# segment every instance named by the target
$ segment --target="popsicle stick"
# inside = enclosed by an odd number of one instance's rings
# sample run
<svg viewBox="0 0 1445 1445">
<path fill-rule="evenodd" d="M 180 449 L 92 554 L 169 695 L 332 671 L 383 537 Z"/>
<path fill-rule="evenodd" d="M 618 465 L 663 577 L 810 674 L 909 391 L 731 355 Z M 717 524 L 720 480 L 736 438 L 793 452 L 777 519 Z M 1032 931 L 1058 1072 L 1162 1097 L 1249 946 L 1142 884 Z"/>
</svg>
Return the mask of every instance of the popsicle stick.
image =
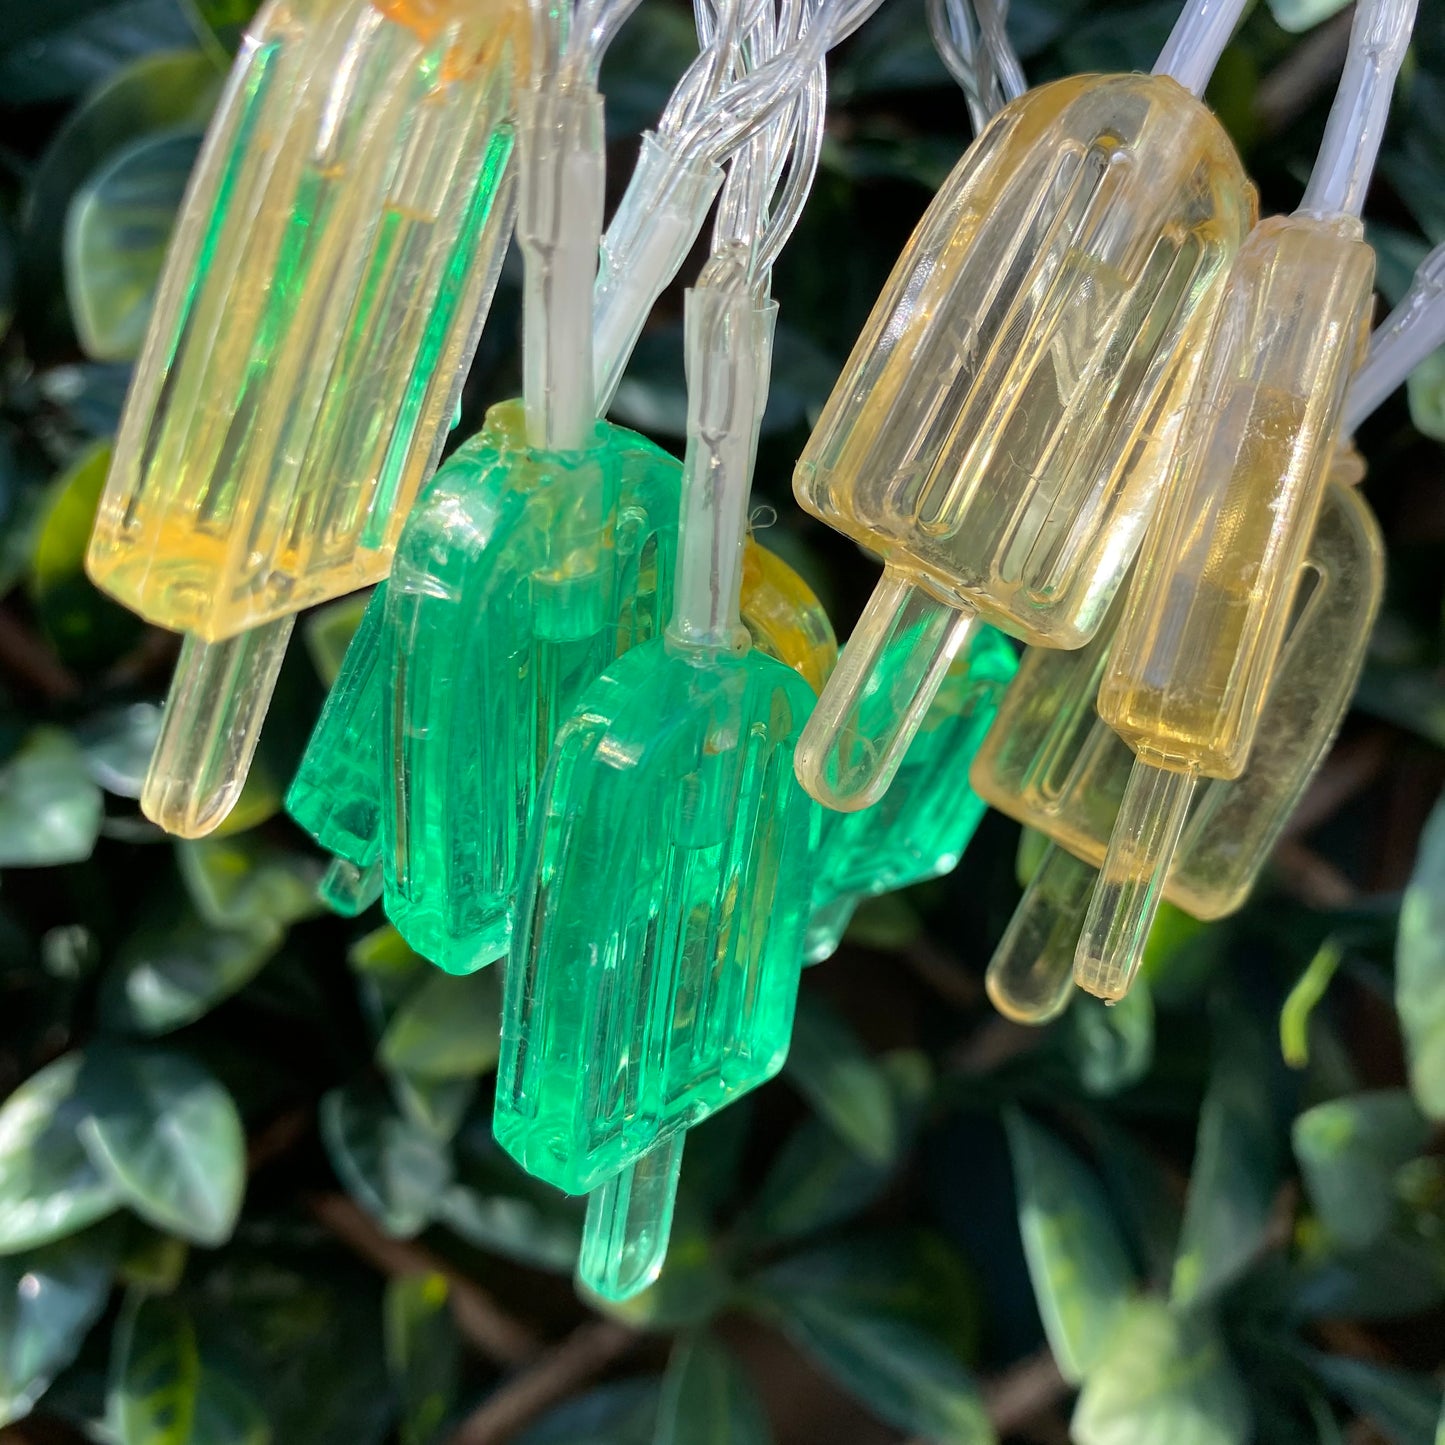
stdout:
<svg viewBox="0 0 1445 1445">
<path fill-rule="evenodd" d="M 367 865 L 360 868 L 344 859 L 334 857 L 318 886 L 318 895 L 331 911 L 343 917 L 354 917 L 363 912 L 380 898 L 383 890 L 383 873 L 380 858 L 376 857 Z"/>
<path fill-rule="evenodd" d="M 849 812 L 869 807 L 884 795 L 944 678 L 977 622 L 976 613 L 947 605 L 917 587 L 900 572 L 887 567 L 801 735 L 795 757 L 797 778 L 813 797 L 833 810 Z"/>
<path fill-rule="evenodd" d="M 287 616 L 217 644 L 186 636 L 164 707 L 160 734 L 142 790 L 141 807 L 145 815 L 171 834 L 194 839 L 211 833 L 230 814 L 245 782 L 294 625 L 294 616 Z"/>
<path fill-rule="evenodd" d="M 679 1129 L 605 1184 L 589 1193 L 579 1263 L 579 1278 L 593 1293 L 615 1302 L 630 1299 L 656 1281 L 666 1256 L 678 1185 L 685 1133 Z"/>
<path fill-rule="evenodd" d="M 1046 1023 L 1061 1014 L 1072 999 L 1074 958 L 1083 919 L 1098 876 L 1094 868 L 1050 842 L 988 966 L 985 978 L 987 995 L 1001 1014 L 1016 1022 L 1035 1025 Z"/>
<path fill-rule="evenodd" d="M 1125 996 L 1137 972 L 1198 779 L 1195 773 L 1166 771 L 1136 758 L 1127 784 L 1098 881 L 1092 896 L 1075 957 L 1074 978 L 1079 986 L 1111 1003 Z"/>
</svg>

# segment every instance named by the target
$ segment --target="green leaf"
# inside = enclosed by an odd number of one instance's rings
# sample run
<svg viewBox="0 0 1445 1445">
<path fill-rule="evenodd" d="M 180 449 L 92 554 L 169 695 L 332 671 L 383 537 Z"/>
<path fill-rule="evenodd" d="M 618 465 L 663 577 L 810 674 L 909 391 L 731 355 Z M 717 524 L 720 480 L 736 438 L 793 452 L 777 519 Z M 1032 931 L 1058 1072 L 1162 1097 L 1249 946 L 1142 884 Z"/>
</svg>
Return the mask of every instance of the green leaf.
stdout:
<svg viewBox="0 0 1445 1445">
<path fill-rule="evenodd" d="M 1279 1175 L 1280 1151 L 1273 1097 L 1277 1079 L 1276 1058 L 1252 1019 L 1238 1014 L 1220 1018 L 1209 1085 L 1202 1105 L 1193 1167 L 1170 1296 L 1177 1305 L 1192 1305 L 1207 1300 L 1233 1280 L 1251 1261 L 1267 1228 Z"/>
<path fill-rule="evenodd" d="M 1044 1331 L 1062 1375 L 1073 1384 L 1083 1380 L 1106 1351 L 1125 1314 L 1136 1283 L 1126 1250 L 1097 1177 L 1068 1149 L 1018 1111 L 1010 1109 L 1005 1120 L 1017 1191 L 1020 1235 Z"/>
<path fill-rule="evenodd" d="M 1296 34 L 1312 29 L 1343 9 L 1350 0 L 1269 0 L 1269 10 L 1277 24 L 1285 31 Z"/>
<path fill-rule="evenodd" d="M 432 970 L 418 989 L 397 1009 L 379 1045 L 379 1056 L 387 1066 L 423 1078 L 439 1079 L 474 1076 L 492 1071 L 499 1055 L 500 970 L 490 967 L 470 975 L 456 976 Z"/>
<path fill-rule="evenodd" d="M 303 625 L 303 635 L 307 651 L 323 684 L 330 689 L 339 675 L 343 659 L 371 596 L 370 590 L 343 598 L 319 609 L 308 616 Z"/>
<path fill-rule="evenodd" d="M 114 1212 L 122 1203 L 122 1193 L 109 1175 L 97 1168 L 77 1137 L 77 1128 L 87 1113 L 77 1091 L 84 1057 L 70 1052 L 46 1066 L 15 1090 L 0 1108 L 0 1254 L 11 1254 L 65 1237 Z"/>
<path fill-rule="evenodd" d="M 882 1165 L 869 1161 L 841 1139 L 837 1131 L 817 1118 L 806 1119 L 786 1143 L 738 1228 L 750 1236 L 772 1241 L 803 1237 L 853 1216 L 875 1202 L 895 1175 L 903 1150 L 910 1146 L 920 1124 L 931 1092 L 931 1070 L 927 1057 L 918 1051 L 900 1050 L 880 1057 L 876 1063 L 888 1087 L 900 1143 L 899 1153 Z"/>
<path fill-rule="evenodd" d="M 19 43 L 0 47 L 0 91 L 10 106 L 42 104 L 75 99 L 107 80 L 119 67 L 145 54 L 185 45 L 192 36 L 176 0 L 112 0 L 86 7 L 78 16 L 61 12 L 55 24 Z M 54 15 L 53 7 L 33 6 L 29 10 Z"/>
<path fill-rule="evenodd" d="M 845 1022 L 821 1000 L 804 989 L 799 997 L 792 1041 L 785 1070 L 787 1076 L 824 1120 L 863 1158 L 876 1165 L 886 1164 L 896 1152 L 899 1137 L 893 1099 L 888 1079 Z"/>
<path fill-rule="evenodd" d="M 176 851 L 182 879 L 203 920 L 220 929 L 253 929 L 257 924 L 283 928 L 323 912 L 316 890 L 323 867 L 313 856 L 287 850 L 253 834 L 176 841 Z"/>
<path fill-rule="evenodd" d="M 28 1414 L 57 1374 L 73 1361 L 88 1330 L 102 1312 L 109 1294 L 113 1265 L 90 1241 L 67 1240 L 30 1253 L 0 1259 L 0 1427 Z"/>
<path fill-rule="evenodd" d="M 884 1421 L 941 1445 L 980 1445 L 996 1438 L 972 1379 L 936 1324 L 938 1308 L 957 1311 L 958 1299 L 950 1297 L 946 1269 L 932 1268 L 926 1278 L 905 1270 L 904 1257 L 892 1252 L 871 1256 L 853 1242 L 814 1250 L 773 1267 L 752 1283 L 751 1298 L 818 1365 Z"/>
<path fill-rule="evenodd" d="M 214 1367 L 203 1357 L 196 1399 L 193 1423 L 187 1445 L 272 1445 L 272 1429 L 263 1409 L 253 1394 L 225 1372 Z"/>
<path fill-rule="evenodd" d="M 0 770 L 0 867 L 50 867 L 89 859 L 99 836 L 104 809 L 102 794 L 88 774 L 82 751 L 69 735 L 55 728 L 40 728 L 32 732 L 22 747 Z"/>
<path fill-rule="evenodd" d="M 136 703 L 95 713 L 76 727 L 74 736 L 82 748 L 90 777 L 104 790 L 117 796 L 138 799 L 160 729 L 161 708 L 153 703 Z"/>
<path fill-rule="evenodd" d="M 1348 1248 L 1363 1248 L 1374 1242 L 1389 1226 L 1398 1206 L 1394 1177 L 1399 1167 L 1425 1149 L 1431 1129 L 1406 1090 L 1392 1090 L 1362 1094 L 1317 1105 L 1294 1120 L 1292 1143 L 1316 1212 L 1328 1229 Z"/>
<path fill-rule="evenodd" d="M 455 1135 L 477 1094 L 479 1079 L 472 1077 L 447 1078 L 437 1079 L 392 1070 L 390 1077 L 392 1092 L 398 1106 L 406 1118 L 444 1143 Z"/>
<path fill-rule="evenodd" d="M 1427 1376 L 1342 1357 L 1315 1354 L 1311 1359 L 1326 1385 L 1377 1426 L 1391 1445 L 1434 1445 L 1442 1415 L 1442 1395 L 1440 1383 Z"/>
<path fill-rule="evenodd" d="M 135 140 L 165 132 L 204 130 L 225 77 L 221 66 L 198 50 L 180 50 L 143 56 L 124 67 L 74 111 L 57 132 L 33 172 L 22 217 L 21 317 L 28 336 L 42 335 L 53 349 L 70 329 L 65 313 L 62 262 L 66 219 L 73 196 L 104 165 Z"/>
<path fill-rule="evenodd" d="M 120 151 L 77 192 L 67 213 L 64 242 L 65 284 L 78 337 L 85 352 L 98 361 L 129 361 L 140 352 L 173 227 L 202 139 L 197 131 L 142 137 Z"/>
<path fill-rule="evenodd" d="M 1065 1020 L 1064 1043 L 1084 1091 L 1096 1097 L 1110 1097 L 1138 1083 L 1150 1069 L 1154 1053 L 1154 1010 L 1151 989 L 1141 976 L 1122 999 L 1110 1007 L 1091 995 L 1076 996 Z"/>
<path fill-rule="evenodd" d="M 1423 836 L 1413 873 L 1402 903 L 1396 954 L 1395 1001 L 1405 1039 L 1411 1089 L 1424 1114 L 1435 1120 L 1445 1119 L 1445 801 L 1437 802 Z"/>
<path fill-rule="evenodd" d="M 633 1378 L 609 1383 L 561 1404 L 516 1438 L 515 1445 L 652 1445 L 659 1406 L 659 1382 L 654 1378 Z"/>
<path fill-rule="evenodd" d="M 1153 1445 L 1158 1442 L 1186 1442 L 1190 1445 L 1245 1445 L 1252 1437 L 1251 1412 L 1243 1386 L 1212 1324 L 1204 1316 L 1172 1314 L 1160 1301 L 1149 1299 L 1132 1303 L 1105 1356 L 1096 1363 L 1084 1385 L 1072 1418 L 1071 1439 L 1078 1445 Z"/>
<path fill-rule="evenodd" d="M 1427 436 L 1437 441 L 1445 441 L 1445 348 L 1433 353 L 1418 365 L 1407 379 L 1407 393 L 1411 419 L 1417 429 Z"/>
<path fill-rule="evenodd" d="M 111 1178 L 130 1207 L 146 1221 L 198 1244 L 213 1246 L 226 1242 L 235 1227 L 245 1185 L 245 1140 L 241 1120 L 229 1093 L 208 1071 L 185 1055 L 149 1049 L 112 1047 L 90 1052 L 81 1084 L 90 1113 L 80 1126 L 81 1142 L 95 1164 Z"/>
<path fill-rule="evenodd" d="M 50 484 L 31 561 L 28 590 L 42 626 L 64 660 L 82 668 L 111 663 L 133 645 L 143 631 L 139 619 L 93 587 L 84 571 L 85 555 L 111 459 L 110 442 L 98 442 L 81 454 L 73 464 Z"/>
<path fill-rule="evenodd" d="M 258 8 L 257 0 L 183 0 L 184 7 L 191 17 L 195 29 L 207 48 L 222 56 L 228 57 L 236 53 L 246 26 Z"/>
<path fill-rule="evenodd" d="M 385 1299 L 385 1335 L 388 1370 L 401 1402 L 400 1434 L 403 1445 L 428 1445 L 437 1438 L 455 1403 L 461 1359 L 460 1342 L 449 1307 L 447 1282 L 441 1274 L 431 1273 L 398 1277 L 388 1284 Z"/>
<path fill-rule="evenodd" d="M 101 1014 L 112 1027 L 149 1036 L 165 1034 L 193 1021 L 248 984 L 275 954 L 285 938 L 280 924 L 261 919 L 244 928 L 220 928 L 202 918 L 178 892 L 165 891 L 158 897 L 138 927 L 122 941 L 102 987 Z"/>
<path fill-rule="evenodd" d="M 378 1091 L 351 1087 L 332 1091 L 322 1098 L 320 1113 L 321 1132 L 331 1163 L 348 1191 L 387 1232 L 396 1237 L 415 1236 L 434 1216 L 453 1174 L 450 1159 L 432 1135 L 394 1114 Z"/>
<path fill-rule="evenodd" d="M 109 1422 L 120 1445 L 190 1445 L 195 1420 L 201 1367 L 194 1327 L 187 1316 L 170 1303 L 134 1293 L 128 1297 L 116 1330 L 111 1363 L 111 1378 L 107 1402 Z"/>
<path fill-rule="evenodd" d="M 682 1338 L 674 1346 L 662 1388 L 654 1445 L 770 1445 L 772 1438 L 765 1412 L 743 1370 L 726 1350 L 704 1334 Z"/>
</svg>

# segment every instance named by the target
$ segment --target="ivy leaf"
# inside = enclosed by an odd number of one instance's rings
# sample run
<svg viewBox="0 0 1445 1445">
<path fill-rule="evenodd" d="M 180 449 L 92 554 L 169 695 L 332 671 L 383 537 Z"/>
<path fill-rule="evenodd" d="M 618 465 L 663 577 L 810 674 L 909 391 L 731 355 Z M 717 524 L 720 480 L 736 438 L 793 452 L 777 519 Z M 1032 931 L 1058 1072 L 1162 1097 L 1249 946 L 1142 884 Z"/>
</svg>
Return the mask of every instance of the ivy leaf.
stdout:
<svg viewBox="0 0 1445 1445">
<path fill-rule="evenodd" d="M 67 1240 L 30 1253 L 0 1259 L 0 1427 L 28 1414 L 57 1374 L 73 1361 L 85 1336 L 106 1305 L 111 1283 L 112 1264 L 90 1240 Z"/>
<path fill-rule="evenodd" d="M 388 1284 L 385 1299 L 385 1346 L 389 1373 L 402 1403 L 400 1429 L 402 1445 L 428 1445 L 438 1437 L 442 1426 L 452 1410 L 457 1392 L 461 1356 L 460 1343 L 448 1304 L 448 1285 L 442 1274 L 429 1273 L 398 1277 Z"/>
<path fill-rule="evenodd" d="M 97 361 L 131 361 L 138 355 L 144 338 L 171 233 L 202 140 L 198 131 L 145 136 L 116 153 L 76 194 L 67 213 L 64 242 L 65 285 L 78 337 L 85 352 Z"/>
<path fill-rule="evenodd" d="M 98 442 L 82 453 L 73 464 L 50 484 L 31 562 L 27 589 L 45 631 L 64 660 L 82 668 L 109 663 L 126 652 L 141 635 L 143 624 L 123 607 L 95 589 L 84 572 L 85 555 L 111 460 L 110 442 Z"/>
<path fill-rule="evenodd" d="M 95 172 L 131 142 L 166 131 L 205 129 L 225 75 L 215 61 L 195 49 L 145 55 L 119 70 L 78 108 L 59 129 L 34 170 L 22 215 L 21 313 L 27 336 L 41 335 L 55 348 L 70 329 L 64 313 L 63 234 L 72 198 Z"/>
<path fill-rule="evenodd" d="M 1437 1445 L 1442 1412 L 1442 1387 L 1430 1377 L 1348 1358 L 1315 1354 L 1310 1357 L 1322 1379 L 1333 1392 L 1343 1397 L 1357 1412 L 1375 1423 L 1391 1445 Z"/>
<path fill-rule="evenodd" d="M 1417 365 L 1407 378 L 1407 394 L 1411 419 L 1417 430 L 1436 441 L 1445 441 L 1445 350 L 1437 350 Z"/>
<path fill-rule="evenodd" d="M 138 927 L 123 940 L 101 989 L 101 1016 L 114 1028 L 149 1036 L 165 1034 L 193 1021 L 249 983 L 278 951 L 285 937 L 280 925 L 266 918 L 243 928 L 221 928 L 202 918 L 178 893 L 166 891 L 156 901 Z"/>
<path fill-rule="evenodd" d="M 772 1437 L 765 1412 L 744 1372 L 725 1349 L 704 1334 L 680 1339 L 674 1346 L 662 1387 L 654 1445 L 771 1445 Z"/>
<path fill-rule="evenodd" d="M 750 1300 L 778 1324 L 802 1351 L 885 1422 L 941 1445 L 979 1445 L 997 1439 L 971 1376 L 936 1330 L 922 1323 L 920 1312 L 908 1302 L 916 1282 L 899 1277 L 884 1291 L 876 1267 L 850 1243 L 818 1249 L 776 1265 L 751 1283 Z M 937 1276 L 916 1284 L 936 1295 Z"/>
<path fill-rule="evenodd" d="M 1343 9 L 1350 0 L 1269 0 L 1269 10 L 1277 24 L 1284 30 L 1292 34 L 1299 34 L 1312 29 Z"/>
<path fill-rule="evenodd" d="M 283 849 L 265 839 L 251 834 L 177 841 L 176 851 L 182 879 L 203 920 L 218 929 L 286 928 L 303 919 L 316 916 L 323 910 L 316 891 L 322 869 L 315 857 Z"/>
<path fill-rule="evenodd" d="M 898 1132 L 892 1095 L 886 1075 L 837 1013 L 805 989 L 799 996 L 791 1046 L 784 1072 L 824 1120 L 863 1158 L 874 1165 L 885 1165 L 897 1150 Z"/>
<path fill-rule="evenodd" d="M 739 1225 L 739 1231 L 763 1240 L 784 1240 L 802 1237 L 852 1217 L 876 1201 L 896 1174 L 898 1155 L 881 1164 L 870 1161 L 843 1140 L 837 1130 L 819 1118 L 809 1118 L 791 1135 Z M 931 1070 L 926 1056 L 917 1051 L 901 1050 L 882 1056 L 876 1063 L 888 1089 L 901 1151 L 910 1146 L 921 1123 L 931 1089 Z"/>
<path fill-rule="evenodd" d="M 116 1331 L 112 1355 L 112 1372 L 107 1403 L 108 1422 L 121 1445 L 191 1445 L 201 1374 L 200 1358 L 194 1328 L 188 1316 L 171 1304 L 133 1291 L 127 1298 Z"/>
<path fill-rule="evenodd" d="M 1137 1445 L 1141 1442 L 1187 1441 L 1191 1445 L 1245 1445 L 1252 1437 L 1251 1412 L 1244 1388 L 1212 1324 L 1202 1315 L 1177 1316 L 1158 1300 L 1144 1298 L 1131 1304 L 1105 1355 L 1095 1364 L 1084 1385 L 1072 1418 L 1071 1438 L 1078 1445 Z"/>
<path fill-rule="evenodd" d="M 659 1408 L 659 1383 L 655 1378 L 623 1380 L 607 1384 L 564 1402 L 516 1438 L 516 1445 L 652 1445 Z"/>
<path fill-rule="evenodd" d="M 1151 989 L 1144 978 L 1138 978 L 1125 996 L 1110 1007 L 1091 995 L 1075 996 L 1065 1021 L 1064 1043 L 1084 1091 L 1096 1097 L 1111 1097 L 1134 1085 L 1147 1074 L 1154 1057 L 1154 1009 Z"/>
<path fill-rule="evenodd" d="M 332 1091 L 323 1097 L 320 1110 L 321 1134 L 333 1167 L 349 1192 L 390 1235 L 407 1238 L 419 1232 L 433 1218 L 452 1176 L 452 1162 L 433 1136 L 392 1112 L 379 1091 L 350 1087 Z"/>
<path fill-rule="evenodd" d="M 1195 1304 L 1214 1296 L 1249 1264 L 1268 1223 L 1281 1162 L 1274 1101 L 1278 1073 L 1275 1054 L 1252 1019 L 1232 1013 L 1221 1018 L 1216 1034 L 1214 1063 L 1201 1111 L 1193 1169 L 1170 1293 L 1175 1304 Z"/>
<path fill-rule="evenodd" d="M 113 1179 L 95 1165 L 77 1137 L 77 1129 L 86 1114 L 78 1089 L 83 1062 L 81 1053 L 70 1053 L 50 1063 L 15 1090 L 0 1108 L 0 1254 L 11 1254 L 65 1237 L 114 1212 L 122 1204 L 122 1193 Z"/>
<path fill-rule="evenodd" d="M 1346 1248 L 1366 1248 L 1388 1229 L 1397 1208 L 1395 1172 L 1426 1147 L 1431 1129 L 1406 1090 L 1391 1090 L 1362 1094 L 1317 1105 L 1294 1120 L 1293 1148 L 1315 1209 L 1322 1222 Z"/>
<path fill-rule="evenodd" d="M 1445 1119 L 1445 801 L 1437 803 L 1422 838 L 1413 873 L 1402 903 L 1396 952 L 1395 1001 L 1405 1039 L 1411 1089 L 1422 1111 L 1433 1120 Z"/>
<path fill-rule="evenodd" d="M 456 976 L 432 970 L 418 989 L 396 1010 L 378 1048 L 381 1059 L 389 1067 L 423 1078 L 438 1079 L 471 1077 L 492 1071 L 498 1060 L 501 994 L 499 969 L 487 968 L 473 974 Z"/>
<path fill-rule="evenodd" d="M 107 3 L 86 6 L 78 16 L 61 11 L 55 23 L 0 49 L 0 91 L 10 106 L 45 104 L 77 98 L 105 81 L 119 67 L 146 54 L 187 44 L 191 34 L 176 0 L 111 0 Z M 52 7 L 27 7 L 54 16 Z"/>
<path fill-rule="evenodd" d="M 157 1050 L 115 1046 L 91 1050 L 81 1082 L 89 1112 L 79 1129 L 82 1145 L 95 1164 L 113 1181 L 129 1206 L 150 1223 L 201 1245 L 216 1246 L 230 1238 L 239 1212 L 245 1183 L 245 1140 L 241 1120 L 230 1094 L 206 1069 L 184 1055 Z"/>
<path fill-rule="evenodd" d="M 214 1367 L 203 1356 L 197 1392 L 193 1423 L 187 1445 L 271 1445 L 272 1437 L 271 1425 L 256 1397 L 227 1373 Z"/>
<path fill-rule="evenodd" d="M 101 792 L 89 776 L 81 749 L 68 734 L 53 728 L 38 728 L 0 771 L 0 867 L 48 867 L 84 861 L 94 852 L 105 808 Z"/>
<path fill-rule="evenodd" d="M 138 799 L 160 729 L 161 709 L 154 703 L 136 703 L 95 713 L 76 727 L 74 735 L 82 749 L 89 774 L 97 785 L 116 796 Z"/>
<path fill-rule="evenodd" d="M 1097 1177 L 1069 1150 L 1019 1112 L 1011 1109 L 1004 1117 L 1015 1175 L 1021 1239 L 1045 1333 L 1061 1374 L 1073 1384 L 1082 1381 L 1106 1351 L 1124 1316 L 1135 1282 L 1127 1252 Z"/>
</svg>

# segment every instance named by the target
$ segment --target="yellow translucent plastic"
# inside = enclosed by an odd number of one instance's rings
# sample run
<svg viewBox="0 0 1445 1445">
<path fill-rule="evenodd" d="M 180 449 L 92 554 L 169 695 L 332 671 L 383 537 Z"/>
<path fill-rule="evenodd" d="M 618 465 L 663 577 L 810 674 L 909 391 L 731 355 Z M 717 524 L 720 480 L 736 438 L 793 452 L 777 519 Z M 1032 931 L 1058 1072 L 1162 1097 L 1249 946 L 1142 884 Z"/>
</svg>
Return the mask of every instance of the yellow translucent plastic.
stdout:
<svg viewBox="0 0 1445 1445">
<path fill-rule="evenodd" d="M 136 369 L 87 561 L 97 584 L 152 622 L 214 643 L 382 578 L 412 497 L 436 460 L 505 246 L 511 189 L 505 183 L 514 41 L 524 29 L 525 6 L 496 0 L 396 0 L 383 9 L 365 0 L 274 0 L 254 24 L 207 137 L 171 244 L 144 350 Z"/>
<path fill-rule="evenodd" d="M 885 791 L 935 691 L 977 616 L 1032 644 L 1074 649 L 1093 636 L 1134 556 L 1159 494 L 1203 335 L 1228 266 L 1255 218 L 1255 195 L 1228 138 L 1206 106 L 1167 74 L 1071 77 L 1029 92 L 1003 109 L 960 162 L 925 214 L 881 294 L 798 463 L 793 484 L 802 507 L 883 557 L 885 571 L 799 744 L 798 775 L 818 801 L 845 812 L 872 805 Z"/>
<path fill-rule="evenodd" d="M 744 549 L 740 598 L 740 618 L 754 645 L 799 673 L 816 692 L 820 691 L 837 660 L 837 643 L 829 620 L 811 589 L 787 563 L 749 536 Z"/>
<path fill-rule="evenodd" d="M 1099 714 L 1144 760 L 1163 768 L 1225 778 L 1239 776 L 1247 760 L 1333 457 L 1349 375 L 1362 354 L 1372 303 L 1374 256 L 1356 219 L 1292 216 L 1262 222 L 1240 253 L 1208 343 L 1200 381 L 1181 435 L 1175 470 L 1135 576 L 1098 698 Z"/>
<path fill-rule="evenodd" d="M 1350 451 L 1341 448 L 1305 564 L 1298 605 L 1265 698 L 1255 744 L 1244 772 L 1235 780 L 1207 780 L 1197 789 L 1164 885 L 1164 897 L 1201 920 L 1221 918 L 1244 905 L 1285 825 L 1333 743 L 1363 665 L 1384 586 L 1384 551 L 1379 529 L 1366 503 L 1349 485 L 1358 474 Z M 1000 810 L 1046 835 L 1052 842 L 990 963 L 986 978 L 989 995 L 1002 1013 L 1021 1022 L 1043 1023 L 1065 1008 L 1072 993 L 1075 947 L 1134 760 L 1129 748 L 1095 715 L 1093 700 L 1113 639 L 1117 608 L 1089 648 L 1071 654 L 1031 649 L 971 772 L 974 789 Z"/>
<path fill-rule="evenodd" d="M 1297 609 L 1264 699 L 1259 729 L 1246 768 L 1236 780 L 1210 780 L 1198 789 L 1165 885 L 1165 897 L 1197 918 L 1216 920 L 1244 904 L 1292 811 L 1333 743 L 1358 678 L 1383 593 L 1384 553 L 1379 529 L 1364 499 L 1345 482 L 1355 469 L 1342 457 L 1323 504 L 1305 562 L 1302 603 Z M 1089 647 L 1073 652 L 1029 649 L 969 775 L 974 789 L 993 806 L 1046 836 L 1095 870 L 1101 866 L 1134 758 L 1127 745 L 1099 719 L 1093 703 L 1114 640 L 1117 607 Z"/>
</svg>

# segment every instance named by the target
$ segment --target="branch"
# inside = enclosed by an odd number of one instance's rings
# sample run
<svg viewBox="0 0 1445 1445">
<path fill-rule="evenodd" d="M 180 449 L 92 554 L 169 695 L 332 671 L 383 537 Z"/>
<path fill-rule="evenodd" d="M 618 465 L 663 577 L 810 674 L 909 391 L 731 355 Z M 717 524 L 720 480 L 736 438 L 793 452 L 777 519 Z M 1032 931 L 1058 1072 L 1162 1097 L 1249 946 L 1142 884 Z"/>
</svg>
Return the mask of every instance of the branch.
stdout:
<svg viewBox="0 0 1445 1445">
<path fill-rule="evenodd" d="M 986 1412 L 998 1436 L 1005 1437 L 1036 1421 L 1068 1398 L 1074 1389 L 1060 1374 L 1051 1352 L 1046 1347 L 983 1383 L 981 1394 Z M 934 1445 L 921 1436 L 908 1441 L 906 1445 Z"/>
<path fill-rule="evenodd" d="M 502 1445 L 555 1402 L 568 1396 L 634 1348 L 640 1336 L 611 1321 L 598 1320 L 579 1326 L 569 1336 L 487 1397 L 460 1425 L 446 1445 Z"/>
<path fill-rule="evenodd" d="M 538 1357 L 543 1345 L 534 1332 L 501 1309 L 485 1291 L 441 1257 L 415 1242 L 395 1239 L 383 1234 L 366 1214 L 348 1198 L 337 1193 L 313 1196 L 307 1201 L 311 1213 L 330 1233 L 380 1272 L 392 1278 L 432 1272 L 446 1278 L 453 1314 L 459 1331 L 481 1355 L 503 1366 L 516 1366 Z"/>
<path fill-rule="evenodd" d="M 62 664 L 44 641 L 7 609 L 0 609 L 0 667 L 52 703 L 72 699 L 80 693 L 80 684 L 74 675 Z"/>
</svg>

